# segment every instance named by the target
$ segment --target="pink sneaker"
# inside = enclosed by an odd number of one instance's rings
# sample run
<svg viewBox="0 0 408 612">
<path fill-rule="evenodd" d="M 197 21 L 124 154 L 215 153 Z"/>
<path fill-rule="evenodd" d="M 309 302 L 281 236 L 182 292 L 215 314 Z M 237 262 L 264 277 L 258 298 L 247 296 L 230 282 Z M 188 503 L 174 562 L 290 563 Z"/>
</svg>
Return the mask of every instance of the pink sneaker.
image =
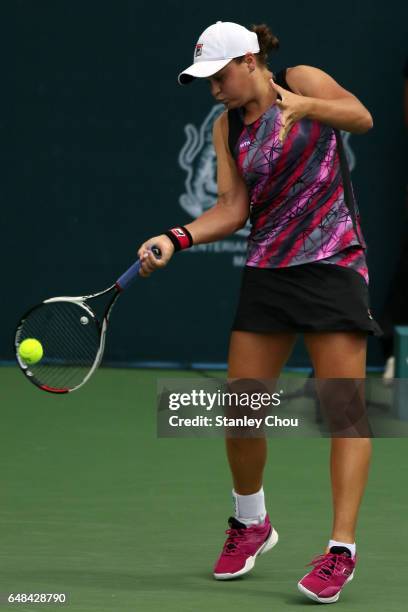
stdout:
<svg viewBox="0 0 408 612">
<path fill-rule="evenodd" d="M 328 554 L 323 554 L 315 558 L 307 565 L 313 565 L 314 569 L 304 576 L 298 583 L 298 589 L 309 598 L 320 603 L 335 603 L 339 598 L 341 590 L 345 585 L 353 579 L 357 556 L 351 559 L 350 552 L 346 548 L 333 546 Z"/>
<path fill-rule="evenodd" d="M 230 528 L 226 532 L 228 536 L 214 569 L 214 577 L 219 580 L 226 580 L 238 577 L 248 572 L 254 567 L 256 557 L 270 550 L 278 541 L 278 535 L 275 529 L 271 525 L 267 514 L 263 525 L 256 525 L 246 526 L 235 518 L 231 516 L 228 521 Z"/>
</svg>

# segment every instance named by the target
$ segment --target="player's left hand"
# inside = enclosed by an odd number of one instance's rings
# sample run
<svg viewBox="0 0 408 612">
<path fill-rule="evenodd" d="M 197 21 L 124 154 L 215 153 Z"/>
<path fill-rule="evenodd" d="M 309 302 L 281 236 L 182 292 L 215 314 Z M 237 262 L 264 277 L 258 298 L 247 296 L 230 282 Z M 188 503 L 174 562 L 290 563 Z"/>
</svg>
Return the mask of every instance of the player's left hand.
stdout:
<svg viewBox="0 0 408 612">
<path fill-rule="evenodd" d="M 281 127 L 279 137 L 282 144 L 290 130 L 296 121 L 298 121 L 307 115 L 308 109 L 307 97 L 296 94 L 276 84 L 271 77 L 270 82 L 271 86 L 279 95 L 281 99 L 277 98 L 276 103 L 281 112 Z"/>
</svg>

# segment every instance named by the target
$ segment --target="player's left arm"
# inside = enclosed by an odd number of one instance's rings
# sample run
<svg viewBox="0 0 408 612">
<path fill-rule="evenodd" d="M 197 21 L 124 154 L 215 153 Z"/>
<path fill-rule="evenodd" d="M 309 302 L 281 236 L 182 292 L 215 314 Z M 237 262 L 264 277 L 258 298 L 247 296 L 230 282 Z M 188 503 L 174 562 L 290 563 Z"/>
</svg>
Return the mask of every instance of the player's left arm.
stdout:
<svg viewBox="0 0 408 612">
<path fill-rule="evenodd" d="M 287 70 L 286 81 L 294 93 L 290 92 L 271 81 L 272 86 L 283 98 L 283 102 L 277 102 L 283 113 L 283 118 L 289 129 L 295 121 L 302 117 L 307 117 L 348 132 L 361 134 L 366 132 L 373 127 L 373 120 L 369 111 L 354 95 L 339 84 L 328 74 L 318 68 L 306 65 L 298 65 Z"/>
</svg>

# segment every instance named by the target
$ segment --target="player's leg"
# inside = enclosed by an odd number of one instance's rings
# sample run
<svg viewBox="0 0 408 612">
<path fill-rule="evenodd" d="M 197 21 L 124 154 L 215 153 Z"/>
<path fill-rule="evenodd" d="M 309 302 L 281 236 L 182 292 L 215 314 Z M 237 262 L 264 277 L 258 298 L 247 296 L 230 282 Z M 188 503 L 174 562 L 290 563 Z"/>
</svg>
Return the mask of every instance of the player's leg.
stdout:
<svg viewBox="0 0 408 612">
<path fill-rule="evenodd" d="M 243 437 L 226 437 L 227 454 L 234 483 L 235 516 L 229 519 L 228 537 L 214 568 L 214 578 L 226 580 L 240 576 L 254 568 L 256 556 L 272 548 L 278 541 L 277 533 L 270 523 L 265 507 L 262 479 L 267 453 L 266 441 L 264 437 L 247 438 Z M 228 361 L 228 379 L 239 379 L 273 380 L 278 378 L 283 367 L 290 355 L 297 336 L 293 333 L 255 333 L 239 331 L 233 331 L 231 336 Z M 268 391 L 272 393 L 272 387 L 268 384 Z"/>
<path fill-rule="evenodd" d="M 228 378 L 276 379 L 290 356 L 296 339 L 296 333 L 275 333 L 265 334 L 240 331 L 233 331 L 231 335 L 228 359 Z M 262 485 L 262 477 L 267 455 L 267 447 L 266 438 L 226 438 L 227 454 L 232 475 L 235 492 L 241 495 L 250 495 L 259 491 Z"/>
<path fill-rule="evenodd" d="M 333 437 L 331 441 L 331 474 L 333 494 L 333 524 L 332 539 L 354 543 L 358 511 L 367 480 L 371 453 L 371 439 L 364 437 Z M 327 333 L 305 334 L 305 343 L 312 361 L 316 378 L 320 379 L 333 378 L 366 379 L 366 358 L 367 334 L 358 332 L 336 333 Z"/>
<path fill-rule="evenodd" d="M 342 586 L 352 578 L 355 564 L 355 536 L 358 513 L 368 476 L 371 453 L 371 440 L 367 437 L 332 437 L 330 463 L 333 509 L 333 526 L 330 541 L 324 553 L 334 553 L 336 557 L 328 555 L 322 562 L 323 566 L 317 566 L 299 582 L 299 589 L 313 599 L 326 602 L 337 601 Z M 344 384 L 355 382 L 355 386 L 366 377 L 366 364 L 367 334 L 363 332 L 320 332 L 304 334 L 305 344 L 313 364 L 316 379 L 351 379 Z M 337 559 L 337 567 L 335 573 L 333 559 Z M 343 571 L 343 578 L 339 578 L 338 570 Z M 334 392 L 333 397 L 334 406 L 337 400 Z M 338 388 L 335 380 L 334 390 Z M 365 401 L 360 396 L 359 401 Z"/>
</svg>

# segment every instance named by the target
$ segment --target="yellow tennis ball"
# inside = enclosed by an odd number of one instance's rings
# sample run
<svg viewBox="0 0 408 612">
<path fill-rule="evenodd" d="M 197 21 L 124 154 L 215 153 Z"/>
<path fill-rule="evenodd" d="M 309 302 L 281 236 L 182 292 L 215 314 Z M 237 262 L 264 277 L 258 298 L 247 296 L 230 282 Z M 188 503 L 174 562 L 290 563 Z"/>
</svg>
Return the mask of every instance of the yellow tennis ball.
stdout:
<svg viewBox="0 0 408 612">
<path fill-rule="evenodd" d="M 18 351 L 19 355 L 24 362 L 30 365 L 33 365 L 37 363 L 42 359 L 43 355 L 43 348 L 41 343 L 37 339 L 31 338 L 26 338 L 19 346 Z"/>
</svg>

